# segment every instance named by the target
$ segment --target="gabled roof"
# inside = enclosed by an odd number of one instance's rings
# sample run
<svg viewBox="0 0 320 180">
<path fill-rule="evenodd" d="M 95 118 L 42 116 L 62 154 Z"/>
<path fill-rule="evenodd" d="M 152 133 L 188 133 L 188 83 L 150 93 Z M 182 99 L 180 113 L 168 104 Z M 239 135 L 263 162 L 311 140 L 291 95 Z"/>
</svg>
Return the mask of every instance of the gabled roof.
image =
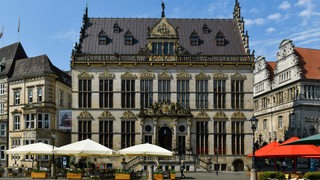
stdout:
<svg viewBox="0 0 320 180">
<path fill-rule="evenodd" d="M 10 76 L 10 75 L 12 72 L 12 64 L 14 64 L 14 61 L 17 59 L 27 58 L 27 56 L 20 42 L 19 42 L 0 48 L 0 64 L 2 67 L 2 68 L 4 67 L 0 73 L 0 76 Z"/>
<path fill-rule="evenodd" d="M 16 59 L 27 58 L 27 56 L 20 42 L 18 42 L 4 47 L 2 48 L 0 48 L 0 62 L 8 60 Z"/>
<path fill-rule="evenodd" d="M 320 79 L 320 50 L 304 48 L 300 48 L 296 47 L 294 49 L 296 53 L 299 57 L 301 61 L 300 64 L 303 71 L 303 74 L 304 78 L 309 79 Z"/>
<path fill-rule="evenodd" d="M 145 48 L 148 44 L 147 37 L 148 39 L 148 29 L 154 26 L 159 20 L 159 18 L 89 18 L 82 41 L 80 45 L 81 49 L 81 53 L 86 54 L 138 54 L 140 48 Z M 247 55 L 245 50 L 244 43 L 242 39 L 238 24 L 234 19 L 175 19 L 167 18 L 166 20 L 177 30 L 179 38 L 178 41 L 179 45 L 186 49 L 191 54 L 216 55 Z M 130 29 L 130 31 L 137 41 L 134 45 L 128 46 L 124 45 L 124 35 L 126 31 L 122 31 L 119 33 L 114 33 L 113 24 L 118 24 L 121 29 Z M 190 34 L 194 31 L 198 32 L 199 38 L 204 41 L 198 46 L 192 46 L 190 43 Z M 107 45 L 98 45 L 98 38 L 102 27 L 105 33 L 110 39 L 110 43 Z M 225 46 L 217 46 L 215 36 L 220 31 L 223 33 L 227 42 Z M 203 33 L 203 25 L 207 25 L 211 31 L 208 33 Z"/>
<path fill-rule="evenodd" d="M 14 69 L 11 80 L 29 77 L 32 77 L 42 75 L 47 75 L 51 74 L 56 75 L 61 82 L 66 84 L 70 86 L 71 82 L 71 77 L 66 73 L 62 71 L 52 64 L 50 60 L 47 56 L 48 55 L 43 55 L 39 56 L 16 60 L 15 64 Z"/>
</svg>

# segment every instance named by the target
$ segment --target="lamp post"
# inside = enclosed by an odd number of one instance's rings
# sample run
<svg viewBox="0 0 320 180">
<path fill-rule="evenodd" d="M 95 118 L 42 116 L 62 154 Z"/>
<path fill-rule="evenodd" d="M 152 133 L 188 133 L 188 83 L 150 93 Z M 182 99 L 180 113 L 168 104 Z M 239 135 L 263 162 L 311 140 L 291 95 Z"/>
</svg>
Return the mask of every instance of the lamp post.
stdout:
<svg viewBox="0 0 320 180">
<path fill-rule="evenodd" d="M 255 166 L 255 132 L 257 127 L 257 123 L 258 121 L 256 117 L 254 115 L 250 120 L 251 124 L 251 128 L 253 133 L 252 136 L 253 136 L 252 139 L 252 166 L 250 174 L 250 180 L 256 180 L 257 178 L 257 176 Z"/>
<path fill-rule="evenodd" d="M 55 178 L 55 156 L 53 151 L 52 156 L 51 171 L 51 177 L 54 178 Z M 52 144 L 52 150 L 54 149 L 56 136 L 55 132 L 52 132 L 51 136 Z"/>
</svg>

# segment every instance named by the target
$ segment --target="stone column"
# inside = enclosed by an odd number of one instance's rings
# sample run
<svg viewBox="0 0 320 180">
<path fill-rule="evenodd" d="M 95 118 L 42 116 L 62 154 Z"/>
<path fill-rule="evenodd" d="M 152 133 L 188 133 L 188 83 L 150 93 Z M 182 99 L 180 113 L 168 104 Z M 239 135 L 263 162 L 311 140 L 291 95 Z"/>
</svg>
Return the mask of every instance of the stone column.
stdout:
<svg viewBox="0 0 320 180">
<path fill-rule="evenodd" d="M 189 149 L 190 149 L 190 145 L 191 135 L 191 125 L 192 121 L 191 123 L 191 118 L 187 118 L 187 133 L 186 144 L 186 148 Z"/>
<path fill-rule="evenodd" d="M 172 123 L 173 129 L 173 133 L 172 137 L 173 135 L 172 140 L 172 149 L 176 149 L 176 145 L 177 131 L 177 118 L 174 118 Z"/>
<path fill-rule="evenodd" d="M 153 121 L 153 132 L 152 143 L 154 144 L 158 144 L 156 143 L 157 131 L 158 119 L 156 118 L 154 118 Z"/>
</svg>

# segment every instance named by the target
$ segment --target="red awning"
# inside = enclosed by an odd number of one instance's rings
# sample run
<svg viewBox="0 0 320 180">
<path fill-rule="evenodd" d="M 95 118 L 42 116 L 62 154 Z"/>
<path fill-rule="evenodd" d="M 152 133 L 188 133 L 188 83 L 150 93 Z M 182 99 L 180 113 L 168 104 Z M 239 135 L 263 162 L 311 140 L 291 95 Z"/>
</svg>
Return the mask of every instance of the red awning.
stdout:
<svg viewBox="0 0 320 180">
<path fill-rule="evenodd" d="M 255 157 L 268 157 L 266 156 L 267 152 L 268 152 L 281 145 L 278 142 L 274 141 L 266 145 L 255 151 Z M 252 153 L 251 153 L 247 156 L 252 157 Z"/>
<path fill-rule="evenodd" d="M 320 148 L 314 145 L 281 145 L 277 147 L 276 147 L 273 149 L 267 152 L 266 152 L 265 156 L 268 157 L 293 157 L 312 156 L 319 156 L 320 154 Z M 300 138 L 294 137 L 291 138 L 281 144 L 284 144 L 298 140 Z"/>
</svg>

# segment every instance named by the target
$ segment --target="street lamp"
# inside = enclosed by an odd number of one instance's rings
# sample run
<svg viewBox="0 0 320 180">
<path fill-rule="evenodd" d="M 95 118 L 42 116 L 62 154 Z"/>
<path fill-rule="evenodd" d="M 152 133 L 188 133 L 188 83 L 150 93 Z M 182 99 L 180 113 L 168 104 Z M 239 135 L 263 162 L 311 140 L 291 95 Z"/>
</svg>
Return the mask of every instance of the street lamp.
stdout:
<svg viewBox="0 0 320 180">
<path fill-rule="evenodd" d="M 256 117 L 254 115 L 250 120 L 251 124 L 251 128 L 253 133 L 252 136 L 253 136 L 252 139 L 252 166 L 250 176 L 250 180 L 256 180 L 257 178 L 255 166 L 255 132 L 257 127 L 257 123 L 258 121 Z"/>
<path fill-rule="evenodd" d="M 52 152 L 52 156 L 51 171 L 51 177 L 54 178 L 55 178 L 55 157 L 54 152 Z M 52 132 L 51 136 L 52 142 L 52 150 L 54 150 L 56 136 L 55 132 Z"/>
</svg>

